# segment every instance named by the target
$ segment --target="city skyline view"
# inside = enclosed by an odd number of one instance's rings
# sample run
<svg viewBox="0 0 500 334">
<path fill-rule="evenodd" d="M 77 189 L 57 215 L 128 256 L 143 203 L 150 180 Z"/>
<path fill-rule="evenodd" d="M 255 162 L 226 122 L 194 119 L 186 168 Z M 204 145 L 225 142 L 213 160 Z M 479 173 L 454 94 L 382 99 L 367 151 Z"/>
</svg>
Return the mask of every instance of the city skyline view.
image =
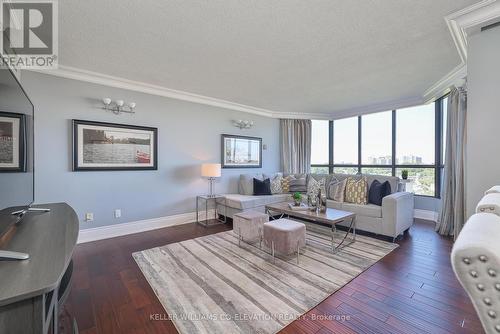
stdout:
<svg viewBox="0 0 500 334">
<path fill-rule="evenodd" d="M 434 142 L 435 138 L 434 103 L 425 105 L 396 110 L 396 164 L 433 164 L 435 159 Z M 386 111 L 362 116 L 362 138 L 361 163 L 366 165 L 375 164 L 383 165 L 392 163 L 392 111 Z M 358 164 L 358 117 L 334 120 L 334 145 L 333 149 L 334 159 L 334 164 Z M 312 129 L 312 139 L 311 164 L 329 164 L 329 131 L 328 120 L 313 120 Z M 419 124 L 418 128 L 413 125 Z"/>
</svg>

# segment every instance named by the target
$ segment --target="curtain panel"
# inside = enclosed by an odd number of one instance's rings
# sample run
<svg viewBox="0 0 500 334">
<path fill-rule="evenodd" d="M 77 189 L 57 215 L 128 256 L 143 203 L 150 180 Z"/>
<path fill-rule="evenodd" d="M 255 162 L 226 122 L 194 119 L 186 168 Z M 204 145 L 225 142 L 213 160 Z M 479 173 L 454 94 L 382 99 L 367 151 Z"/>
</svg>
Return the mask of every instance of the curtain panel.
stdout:
<svg viewBox="0 0 500 334">
<path fill-rule="evenodd" d="M 443 186 L 442 206 L 436 230 L 442 235 L 448 235 L 452 236 L 456 239 L 462 228 L 465 222 L 465 150 L 466 138 L 467 94 L 464 88 L 454 88 L 449 95 L 447 114 L 447 128 L 445 137 L 446 143 Z"/>
<path fill-rule="evenodd" d="M 312 120 L 293 119 L 280 119 L 280 129 L 281 163 L 284 173 L 310 173 L 311 153 L 312 127 Z"/>
</svg>

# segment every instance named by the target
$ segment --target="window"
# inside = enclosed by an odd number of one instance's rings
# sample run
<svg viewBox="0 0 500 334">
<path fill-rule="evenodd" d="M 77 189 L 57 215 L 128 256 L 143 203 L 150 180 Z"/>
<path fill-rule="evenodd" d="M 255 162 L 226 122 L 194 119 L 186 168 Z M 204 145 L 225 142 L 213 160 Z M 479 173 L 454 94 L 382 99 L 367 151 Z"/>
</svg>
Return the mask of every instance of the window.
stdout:
<svg viewBox="0 0 500 334">
<path fill-rule="evenodd" d="M 333 148 L 334 164 L 345 165 L 358 165 L 358 117 L 344 119 L 338 120 L 333 122 L 334 128 L 333 133 L 334 137 L 333 142 L 334 150 Z"/>
<path fill-rule="evenodd" d="M 392 111 L 386 111 L 388 112 L 377 113 L 364 116 L 361 117 L 362 127 L 362 149 L 362 165 L 392 165 Z"/>
<path fill-rule="evenodd" d="M 346 174 L 350 174 L 354 175 L 358 173 L 358 167 L 334 167 L 333 172 L 335 173 Z"/>
<path fill-rule="evenodd" d="M 356 174 L 360 172 L 364 174 L 391 175 L 400 176 L 403 169 L 408 170 L 409 177 L 412 181 L 413 190 L 416 195 L 440 197 L 440 194 L 444 156 L 446 146 L 443 137 L 446 131 L 446 112 L 448 100 L 446 96 L 433 103 L 414 107 L 382 112 L 332 121 L 313 121 L 312 156 L 312 165 L 311 170 L 315 173 L 333 173 Z"/>
<path fill-rule="evenodd" d="M 396 165 L 433 165 L 435 161 L 435 106 L 433 102 L 432 104 L 403 109 L 396 111 Z"/>
<path fill-rule="evenodd" d="M 329 165 L 329 120 L 312 120 L 312 134 L 311 157 L 311 161 L 312 165 Z M 327 172 L 328 174 L 328 167 Z"/>
<path fill-rule="evenodd" d="M 413 191 L 415 194 L 429 196 L 435 196 L 435 180 L 436 172 L 434 168 L 399 168 L 396 171 L 396 175 L 401 175 L 402 169 L 408 170 L 408 179 L 412 180 Z"/>
<path fill-rule="evenodd" d="M 374 167 L 376 168 L 370 167 L 364 167 L 362 168 L 361 169 L 361 173 L 364 174 L 381 175 L 392 176 L 392 168 L 382 168 Z"/>
</svg>

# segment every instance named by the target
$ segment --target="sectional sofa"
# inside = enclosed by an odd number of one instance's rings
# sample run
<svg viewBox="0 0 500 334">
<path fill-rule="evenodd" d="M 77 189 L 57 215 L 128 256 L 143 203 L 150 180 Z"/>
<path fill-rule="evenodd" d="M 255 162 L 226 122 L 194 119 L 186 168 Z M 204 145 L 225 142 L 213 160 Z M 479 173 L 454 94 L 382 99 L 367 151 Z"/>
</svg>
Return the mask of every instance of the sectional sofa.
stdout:
<svg viewBox="0 0 500 334">
<path fill-rule="evenodd" d="M 412 193 L 399 191 L 399 178 L 397 177 L 378 175 L 350 175 L 334 173 L 336 174 L 295 174 L 294 177 L 299 178 L 305 178 L 308 184 L 313 177 L 315 180 L 326 179 L 326 188 L 334 177 L 340 181 L 348 177 L 360 178 L 366 176 L 369 188 L 375 179 L 382 183 L 388 181 L 391 186 L 391 194 L 384 197 L 381 206 L 370 204 L 363 205 L 336 201 L 330 198 L 328 188 L 326 191 L 328 195 L 327 200 L 327 207 L 352 212 L 356 214 L 356 223 L 357 229 L 393 238 L 393 240 L 399 235 L 408 230 L 413 225 L 414 199 Z M 273 179 L 277 174 L 266 174 L 259 173 L 255 174 L 244 174 L 240 175 L 238 190 L 239 194 L 229 194 L 225 195 L 226 201 L 227 216 L 231 218 L 235 213 L 250 210 L 265 212 L 265 205 L 287 201 L 291 201 L 291 193 L 282 193 L 270 195 L 258 196 L 253 196 L 253 184 L 252 182 L 254 177 L 261 180 L 268 178 Z M 286 177 L 287 174 L 278 173 Z"/>
</svg>

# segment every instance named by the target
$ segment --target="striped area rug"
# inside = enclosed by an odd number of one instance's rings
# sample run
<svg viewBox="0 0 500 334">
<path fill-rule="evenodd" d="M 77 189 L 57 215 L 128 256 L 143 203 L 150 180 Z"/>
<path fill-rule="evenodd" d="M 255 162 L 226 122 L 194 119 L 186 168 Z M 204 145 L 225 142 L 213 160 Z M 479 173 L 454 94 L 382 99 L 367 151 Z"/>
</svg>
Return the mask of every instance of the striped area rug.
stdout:
<svg viewBox="0 0 500 334">
<path fill-rule="evenodd" d="M 142 251 L 132 255 L 169 315 L 161 315 L 162 319 L 171 319 L 180 333 L 275 333 L 305 313 L 397 247 L 398 245 L 359 235 L 356 241 L 335 254 L 331 252 L 331 238 L 328 231 L 316 225 L 307 224 L 307 244 L 305 253 L 300 255 L 300 263 L 296 264 L 296 257 L 277 258 L 274 264 L 271 256 L 266 249 L 242 243 L 240 249 L 236 235 L 231 232 L 225 232 Z M 335 242 L 341 240 L 345 232 L 340 231 L 335 234 Z"/>
</svg>

